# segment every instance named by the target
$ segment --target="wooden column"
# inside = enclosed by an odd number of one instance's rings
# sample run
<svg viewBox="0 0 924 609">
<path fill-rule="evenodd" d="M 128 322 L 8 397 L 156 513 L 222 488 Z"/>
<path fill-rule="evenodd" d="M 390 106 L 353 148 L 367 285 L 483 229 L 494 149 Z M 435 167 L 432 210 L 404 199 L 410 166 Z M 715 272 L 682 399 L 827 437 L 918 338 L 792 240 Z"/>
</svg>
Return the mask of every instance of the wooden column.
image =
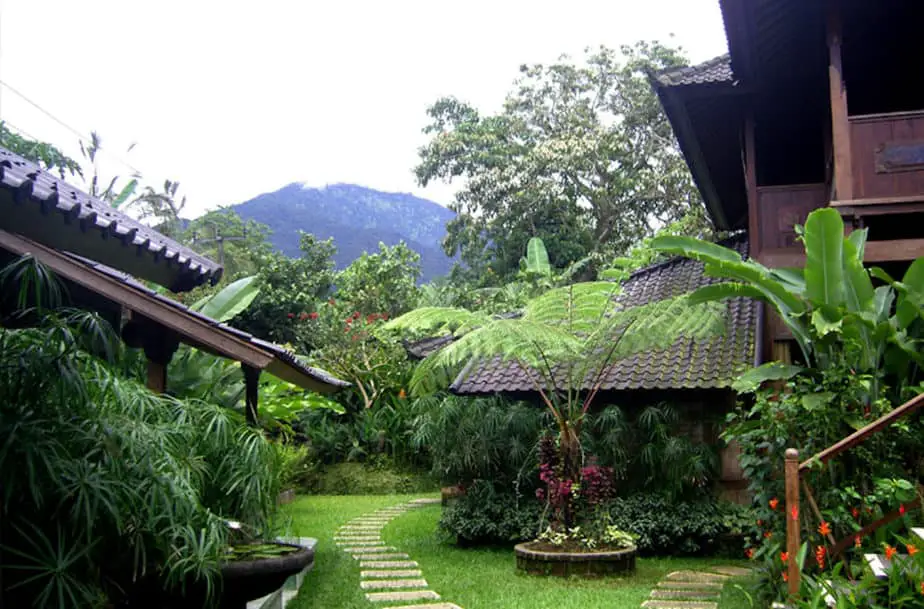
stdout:
<svg viewBox="0 0 924 609">
<path fill-rule="evenodd" d="M 842 27 L 840 7 L 840 0 L 828 0 L 827 25 L 827 42 L 829 53 L 829 80 L 834 158 L 834 173 L 835 197 L 839 200 L 853 200 L 853 176 L 846 86 L 843 77 L 841 40 L 842 42 Z"/>
<path fill-rule="evenodd" d="M 167 388 L 167 367 L 179 345 L 179 341 L 168 329 L 151 322 L 143 325 L 143 347 L 147 360 L 147 387 L 152 391 L 158 393 L 165 393 Z"/>
<path fill-rule="evenodd" d="M 761 247 L 758 201 L 756 157 L 755 122 L 752 110 L 746 118 L 744 136 L 745 171 L 748 205 L 748 220 L 749 256 L 758 261 Z"/>
<path fill-rule="evenodd" d="M 259 382 L 260 370 L 242 363 L 241 366 L 245 382 L 245 412 L 247 423 L 255 427 L 258 423 L 258 414 Z"/>
<path fill-rule="evenodd" d="M 799 462 L 799 455 L 798 450 L 791 448 L 785 452 L 785 476 L 786 512 L 785 516 L 786 526 L 786 551 L 788 555 L 788 570 L 787 568 L 789 594 L 793 597 L 797 596 L 800 588 L 800 572 L 797 558 L 801 544 L 800 537 L 800 502 L 799 489 L 800 485 Z"/>
</svg>

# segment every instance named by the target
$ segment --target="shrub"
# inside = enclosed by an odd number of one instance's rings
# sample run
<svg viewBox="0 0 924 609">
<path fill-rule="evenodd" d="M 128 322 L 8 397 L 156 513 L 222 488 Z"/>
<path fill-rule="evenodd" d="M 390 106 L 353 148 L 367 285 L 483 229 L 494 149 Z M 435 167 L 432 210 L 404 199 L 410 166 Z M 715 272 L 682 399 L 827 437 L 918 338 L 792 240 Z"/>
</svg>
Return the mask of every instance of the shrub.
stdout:
<svg viewBox="0 0 924 609">
<path fill-rule="evenodd" d="M 315 487 L 308 489 L 320 494 L 341 495 L 369 495 L 429 492 L 437 490 L 436 482 L 424 474 L 411 471 L 402 471 L 395 468 L 387 460 L 379 459 L 369 463 L 341 463 L 328 466 L 319 474 Z"/>
<path fill-rule="evenodd" d="M 288 443 L 284 444 L 280 443 L 277 446 L 281 462 L 279 478 L 280 478 L 280 485 L 283 490 L 293 489 L 297 491 L 305 491 L 317 486 L 320 474 L 320 464 L 312 457 L 308 446 Z"/>
<path fill-rule="evenodd" d="M 637 543 L 640 553 L 651 555 L 708 554 L 728 547 L 727 537 L 739 534 L 740 523 L 745 517 L 746 508 L 732 504 L 721 503 L 711 499 L 675 502 L 660 494 L 637 494 L 624 498 L 619 498 L 609 504 L 608 511 L 613 525 L 638 536 Z"/>
<path fill-rule="evenodd" d="M 463 544 L 477 543 L 481 544 L 519 542 L 531 540 L 537 537 L 541 520 L 541 504 L 532 496 L 519 496 L 507 490 L 498 490 L 493 483 L 485 480 L 477 480 L 467 489 L 465 494 L 445 508 L 439 524 L 439 529 Z"/>
</svg>

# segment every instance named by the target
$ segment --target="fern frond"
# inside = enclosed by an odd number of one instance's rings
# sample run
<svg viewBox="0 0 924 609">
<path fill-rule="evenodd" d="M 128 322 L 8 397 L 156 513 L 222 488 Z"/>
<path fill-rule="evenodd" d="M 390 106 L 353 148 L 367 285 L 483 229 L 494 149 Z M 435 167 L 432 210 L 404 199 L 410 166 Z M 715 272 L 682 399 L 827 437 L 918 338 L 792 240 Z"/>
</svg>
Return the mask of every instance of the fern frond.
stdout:
<svg viewBox="0 0 924 609">
<path fill-rule="evenodd" d="M 614 298 L 619 292 L 619 285 L 612 282 L 584 282 L 551 290 L 527 303 L 524 319 L 529 321 L 568 328 L 574 333 L 586 333 L 596 328 L 605 315 L 615 311 L 616 306 Z"/>
<path fill-rule="evenodd" d="M 487 323 L 490 318 L 485 315 L 460 308 L 442 307 L 422 307 L 404 314 L 386 323 L 382 328 L 387 331 L 399 331 L 413 334 L 430 336 L 448 334 L 459 336 Z"/>
</svg>

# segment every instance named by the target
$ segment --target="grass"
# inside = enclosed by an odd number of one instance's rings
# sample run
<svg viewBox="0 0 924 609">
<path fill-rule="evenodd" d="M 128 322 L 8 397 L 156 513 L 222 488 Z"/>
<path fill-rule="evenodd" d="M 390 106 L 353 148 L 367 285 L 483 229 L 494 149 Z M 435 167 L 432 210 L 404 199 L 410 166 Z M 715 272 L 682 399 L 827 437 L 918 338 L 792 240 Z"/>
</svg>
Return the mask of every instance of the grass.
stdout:
<svg viewBox="0 0 924 609">
<path fill-rule="evenodd" d="M 440 512 L 439 505 L 416 509 L 393 520 L 383 531 L 383 540 L 419 562 L 430 587 L 447 600 L 467 609 L 527 608 L 534 609 L 637 609 L 660 579 L 669 572 L 684 569 L 701 569 L 711 564 L 736 564 L 726 559 L 692 558 L 639 558 L 635 575 L 592 580 L 533 577 L 517 573 L 511 548 L 459 548 L 444 542 L 438 536 L 436 527 Z M 308 576 L 297 599 L 290 604 L 290 609 L 333 607 L 349 609 L 371 609 L 373 605 L 366 600 L 358 588 L 359 570 L 357 563 L 334 545 L 332 538 L 337 527 L 355 517 L 382 507 L 402 503 L 413 496 L 393 495 L 389 496 L 324 496 L 302 497 L 289 506 L 292 533 L 319 539 L 315 567 Z M 746 609 L 748 605 L 741 593 L 727 585 L 719 609 Z"/>
</svg>

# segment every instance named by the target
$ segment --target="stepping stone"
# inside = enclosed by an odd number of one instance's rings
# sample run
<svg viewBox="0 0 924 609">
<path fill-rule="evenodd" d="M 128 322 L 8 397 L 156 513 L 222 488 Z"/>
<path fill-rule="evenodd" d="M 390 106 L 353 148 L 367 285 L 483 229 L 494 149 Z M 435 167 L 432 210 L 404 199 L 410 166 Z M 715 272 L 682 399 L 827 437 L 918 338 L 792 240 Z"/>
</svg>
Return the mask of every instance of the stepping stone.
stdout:
<svg viewBox="0 0 924 609">
<path fill-rule="evenodd" d="M 384 553 L 394 551 L 396 548 L 389 546 L 377 546 L 373 547 L 348 547 L 342 548 L 343 551 L 349 553 L 365 553 L 369 554 L 376 553 Z"/>
<path fill-rule="evenodd" d="M 404 559 L 408 559 L 409 555 L 406 553 L 401 553 L 397 552 L 395 553 L 370 553 L 354 554 L 353 558 L 357 560 L 385 560 Z"/>
<path fill-rule="evenodd" d="M 378 531 L 384 527 L 381 525 L 345 525 L 347 526 L 341 527 L 340 531 L 358 531 L 371 530 Z"/>
<path fill-rule="evenodd" d="M 415 499 L 409 502 L 410 505 L 418 506 L 422 505 L 426 505 L 439 504 L 442 502 L 442 498 L 422 498 L 418 499 Z"/>
<path fill-rule="evenodd" d="M 654 599 L 717 599 L 722 591 L 719 590 L 705 590 L 701 589 L 695 590 L 671 589 L 656 589 L 651 592 L 650 597 Z"/>
<path fill-rule="evenodd" d="M 734 566 L 717 566 L 715 567 L 710 567 L 709 570 L 720 574 L 736 577 L 750 575 L 752 572 L 752 569 Z"/>
<path fill-rule="evenodd" d="M 373 570 L 361 571 L 360 576 L 363 578 L 412 578 L 423 576 L 421 570 L 410 569 L 412 570 Z"/>
<path fill-rule="evenodd" d="M 439 600 L 441 597 L 435 592 L 431 590 L 420 590 L 418 591 L 394 592 L 379 592 L 367 593 L 366 597 L 369 601 L 376 602 L 405 601 L 428 600 Z"/>
<path fill-rule="evenodd" d="M 426 588 L 428 585 L 425 579 L 378 579 L 380 580 L 360 581 L 360 589 L 392 589 L 415 588 Z"/>
<path fill-rule="evenodd" d="M 386 609 L 463 609 L 454 603 L 442 602 L 444 603 L 429 603 L 423 604 L 405 605 L 389 607 Z"/>
<path fill-rule="evenodd" d="M 376 560 L 360 561 L 360 568 L 373 569 L 395 569 L 414 568 L 419 566 L 417 562 L 412 560 L 398 561 Z"/>
<path fill-rule="evenodd" d="M 670 573 L 665 577 L 666 580 L 692 582 L 723 582 L 727 580 L 729 576 L 716 573 L 709 573 L 684 570 L 686 571 L 678 571 Z"/>
<path fill-rule="evenodd" d="M 364 546 L 373 547 L 381 545 L 382 541 L 379 539 L 370 539 L 368 540 L 364 539 L 360 540 L 350 539 L 336 541 L 336 545 L 343 547 L 344 546 L 353 546 L 360 547 Z"/>
<path fill-rule="evenodd" d="M 717 609 L 718 605 L 716 602 L 694 601 L 666 600 L 649 600 L 642 603 L 641 607 L 649 609 Z"/>
<path fill-rule="evenodd" d="M 695 582 L 673 581 L 662 581 L 657 584 L 658 588 L 679 589 L 701 589 L 705 590 L 710 589 L 718 591 L 722 589 L 723 585 L 722 583 L 714 582 Z"/>
</svg>

